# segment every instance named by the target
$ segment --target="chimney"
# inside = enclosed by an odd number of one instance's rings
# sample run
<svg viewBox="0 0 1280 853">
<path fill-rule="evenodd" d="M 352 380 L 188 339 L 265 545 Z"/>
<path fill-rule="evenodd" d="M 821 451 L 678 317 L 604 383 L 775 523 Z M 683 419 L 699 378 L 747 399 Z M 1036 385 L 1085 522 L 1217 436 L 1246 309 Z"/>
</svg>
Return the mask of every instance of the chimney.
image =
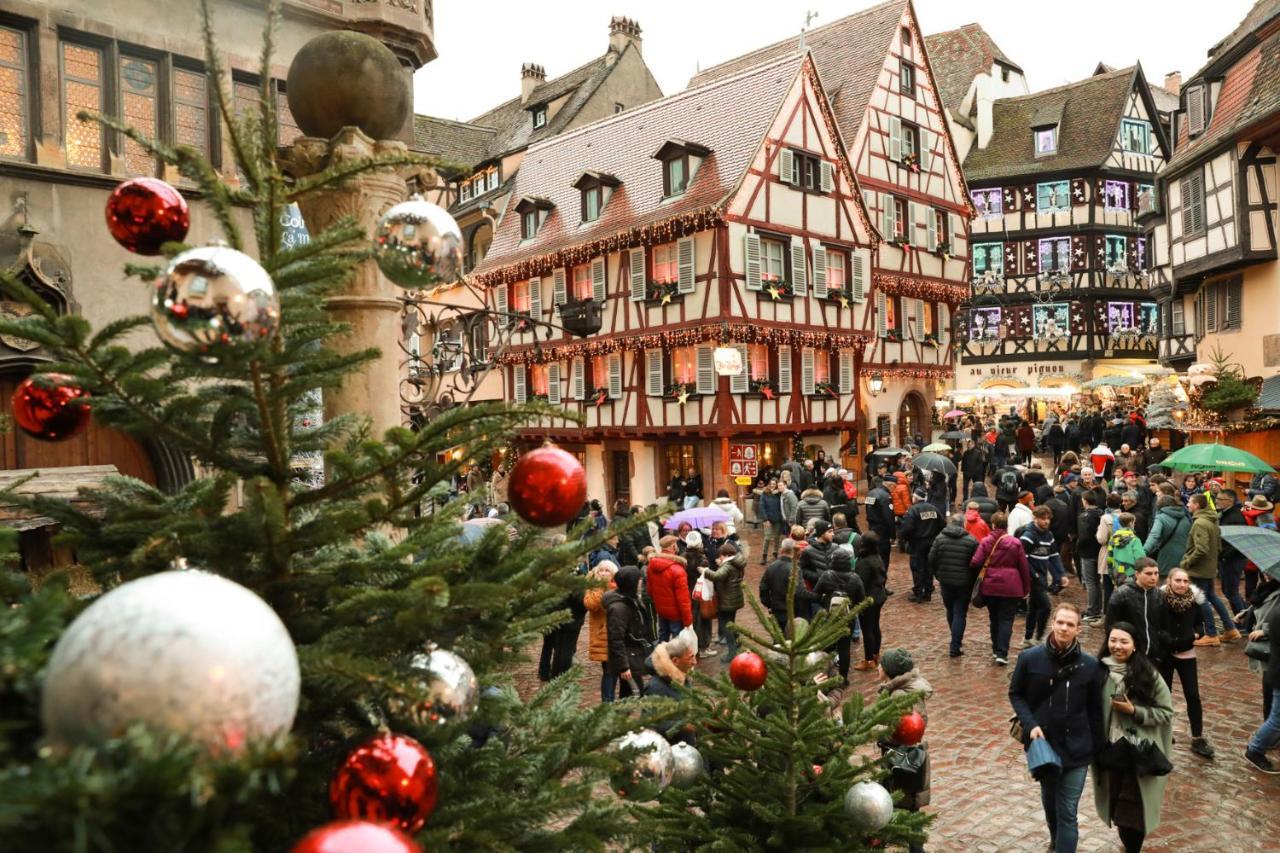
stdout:
<svg viewBox="0 0 1280 853">
<path fill-rule="evenodd" d="M 615 16 L 611 18 L 609 29 L 609 52 L 621 54 L 628 43 L 633 43 L 639 52 L 641 45 L 641 29 L 637 22 L 627 17 Z"/>
<path fill-rule="evenodd" d="M 1180 93 L 1182 78 L 1180 70 L 1166 73 L 1163 88 L 1176 95 Z"/>
<path fill-rule="evenodd" d="M 993 117 L 993 109 L 995 97 L 993 79 L 988 75 L 981 75 L 975 80 L 974 101 L 974 110 L 976 137 L 975 145 L 980 149 L 985 149 L 990 142 L 993 135 L 994 126 Z"/>
<path fill-rule="evenodd" d="M 540 65 L 526 62 L 522 66 L 521 77 L 521 104 L 526 103 L 536 88 L 542 83 L 546 81 L 546 70 Z"/>
</svg>

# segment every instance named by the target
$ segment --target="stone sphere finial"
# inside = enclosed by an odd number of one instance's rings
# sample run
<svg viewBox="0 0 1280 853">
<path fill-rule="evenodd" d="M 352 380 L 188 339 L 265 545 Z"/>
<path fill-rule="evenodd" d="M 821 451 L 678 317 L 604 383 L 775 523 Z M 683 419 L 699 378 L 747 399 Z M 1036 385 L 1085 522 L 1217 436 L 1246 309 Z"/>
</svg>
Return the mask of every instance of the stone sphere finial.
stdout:
<svg viewBox="0 0 1280 853">
<path fill-rule="evenodd" d="M 357 127 L 374 140 L 390 138 L 403 126 L 411 108 L 410 74 L 402 67 L 391 50 L 370 35 L 345 30 L 321 34 L 308 41 L 296 54 L 287 75 L 287 96 L 290 109 L 300 129 L 308 136 L 330 139 L 346 126 Z"/>
</svg>

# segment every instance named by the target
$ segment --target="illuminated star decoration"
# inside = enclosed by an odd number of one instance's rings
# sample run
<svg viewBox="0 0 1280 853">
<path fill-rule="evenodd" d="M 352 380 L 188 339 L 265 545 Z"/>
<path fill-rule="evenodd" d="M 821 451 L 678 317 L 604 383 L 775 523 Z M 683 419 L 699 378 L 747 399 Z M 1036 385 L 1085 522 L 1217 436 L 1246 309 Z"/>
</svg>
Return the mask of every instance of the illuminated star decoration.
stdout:
<svg viewBox="0 0 1280 853">
<path fill-rule="evenodd" d="M 763 398 L 767 400 L 773 400 L 775 397 L 774 389 L 768 385 L 761 386 L 760 392 Z"/>
<path fill-rule="evenodd" d="M 680 391 L 677 397 L 677 401 L 682 405 L 686 404 L 690 395 L 687 387 L 682 386 Z"/>
<path fill-rule="evenodd" d="M 776 286 L 771 284 L 767 290 L 771 297 L 775 301 L 779 299 L 781 294 L 779 290 Z"/>
<path fill-rule="evenodd" d="M 841 307 L 846 309 L 849 307 L 849 303 L 847 297 L 841 292 L 839 299 Z"/>
<path fill-rule="evenodd" d="M 661 297 L 661 304 L 666 305 L 670 303 L 672 299 L 672 295 L 670 291 L 664 291 Z"/>
</svg>

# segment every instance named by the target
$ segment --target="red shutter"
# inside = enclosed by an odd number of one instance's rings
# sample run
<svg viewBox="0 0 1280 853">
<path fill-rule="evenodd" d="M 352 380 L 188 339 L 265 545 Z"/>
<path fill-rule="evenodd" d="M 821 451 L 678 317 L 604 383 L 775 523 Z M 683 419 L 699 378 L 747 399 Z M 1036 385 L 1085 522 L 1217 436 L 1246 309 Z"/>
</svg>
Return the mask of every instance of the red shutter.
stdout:
<svg viewBox="0 0 1280 853">
<path fill-rule="evenodd" d="M 1070 267 L 1072 271 L 1082 271 L 1088 268 L 1088 249 L 1086 239 L 1083 235 L 1075 235 L 1071 237 L 1071 260 Z"/>
<path fill-rule="evenodd" d="M 1030 274 L 1034 275 L 1039 273 L 1038 262 L 1038 243 L 1034 240 L 1028 240 L 1023 245 L 1025 265 L 1025 271 Z"/>
<path fill-rule="evenodd" d="M 1082 203 L 1085 201 L 1086 181 L 1082 178 L 1072 178 L 1070 186 L 1071 195 L 1073 203 Z"/>
<path fill-rule="evenodd" d="M 1005 277 L 1017 274 L 1018 270 L 1018 254 L 1020 245 L 1017 241 L 1012 242 L 1006 242 L 1004 245 Z"/>
</svg>

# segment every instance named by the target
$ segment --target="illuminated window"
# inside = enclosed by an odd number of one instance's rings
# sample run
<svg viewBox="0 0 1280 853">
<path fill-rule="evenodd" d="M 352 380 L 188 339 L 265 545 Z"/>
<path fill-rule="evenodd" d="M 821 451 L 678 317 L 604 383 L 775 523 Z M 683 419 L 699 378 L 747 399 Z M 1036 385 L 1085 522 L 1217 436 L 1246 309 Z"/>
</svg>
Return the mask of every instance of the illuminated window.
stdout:
<svg viewBox="0 0 1280 853">
<path fill-rule="evenodd" d="M 515 313 L 528 313 L 531 309 L 530 281 L 519 281 L 511 284 L 510 287 L 509 311 Z"/>
<path fill-rule="evenodd" d="M 697 348 L 692 346 L 674 348 L 671 352 L 672 381 L 676 383 L 689 384 L 695 384 L 697 377 Z"/>
<path fill-rule="evenodd" d="M 593 292 L 590 263 L 574 267 L 572 271 L 572 289 L 571 298 L 574 302 L 593 299 Z"/>
<path fill-rule="evenodd" d="M 591 375 L 588 390 L 595 388 L 607 388 L 609 383 L 609 357 L 608 353 L 592 357 L 590 361 Z"/>
<path fill-rule="evenodd" d="M 544 364 L 531 365 L 529 371 L 530 393 L 533 395 L 545 397 L 549 394 L 549 370 L 548 365 Z"/>
<path fill-rule="evenodd" d="M 0 157 L 26 158 L 28 154 L 28 55 L 25 32 L 0 26 Z"/>
<path fill-rule="evenodd" d="M 786 281 L 785 266 L 786 247 L 781 241 L 769 239 L 761 239 L 761 246 L 762 281 L 766 283 L 781 283 Z"/>
<path fill-rule="evenodd" d="M 750 379 L 769 379 L 769 351 L 766 344 L 750 344 L 748 348 L 748 358 L 747 360 Z"/>
<path fill-rule="evenodd" d="M 61 43 L 63 117 L 67 163 L 74 168 L 102 170 L 104 166 L 104 128 L 96 122 L 81 122 L 76 115 L 83 110 L 99 112 L 104 110 L 103 97 L 102 53 L 100 49 L 65 42 Z"/>
<path fill-rule="evenodd" d="M 830 372 L 830 363 L 831 359 L 829 350 L 821 349 L 814 350 L 814 380 L 815 384 L 830 383 L 831 379 Z"/>
<path fill-rule="evenodd" d="M 832 249 L 827 249 L 827 287 L 829 292 L 845 290 L 847 282 L 847 257 L 844 252 Z"/>
<path fill-rule="evenodd" d="M 677 243 L 669 243 L 656 246 L 653 250 L 653 281 L 658 284 L 669 284 L 678 282 Z"/>
</svg>

